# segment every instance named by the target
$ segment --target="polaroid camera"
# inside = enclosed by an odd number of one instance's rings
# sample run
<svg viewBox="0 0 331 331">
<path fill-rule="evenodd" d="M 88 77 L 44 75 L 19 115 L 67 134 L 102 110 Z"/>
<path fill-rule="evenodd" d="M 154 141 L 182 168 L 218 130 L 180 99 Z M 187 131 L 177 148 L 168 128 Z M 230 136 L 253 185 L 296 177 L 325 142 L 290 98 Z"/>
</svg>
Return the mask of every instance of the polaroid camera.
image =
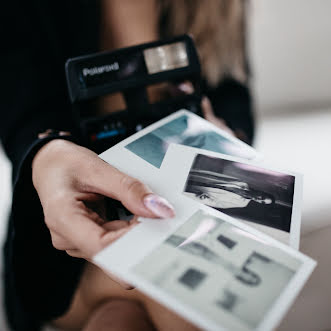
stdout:
<svg viewBox="0 0 331 331">
<path fill-rule="evenodd" d="M 169 40 L 152 42 L 108 52 L 103 52 L 69 59 L 66 63 L 66 75 L 70 98 L 73 105 L 74 116 L 78 131 L 86 146 L 99 153 L 154 122 L 180 109 L 184 108 L 198 114 L 201 114 L 200 73 L 200 62 L 192 38 L 187 35 L 183 35 Z M 149 93 L 150 87 L 167 84 L 172 87 L 185 81 L 190 81 L 194 88 L 194 93 L 187 95 L 167 95 L 161 100 L 151 100 Z M 115 93 L 121 93 L 125 102 L 125 107 L 114 112 L 101 115 L 97 113 L 97 98 Z"/>
</svg>

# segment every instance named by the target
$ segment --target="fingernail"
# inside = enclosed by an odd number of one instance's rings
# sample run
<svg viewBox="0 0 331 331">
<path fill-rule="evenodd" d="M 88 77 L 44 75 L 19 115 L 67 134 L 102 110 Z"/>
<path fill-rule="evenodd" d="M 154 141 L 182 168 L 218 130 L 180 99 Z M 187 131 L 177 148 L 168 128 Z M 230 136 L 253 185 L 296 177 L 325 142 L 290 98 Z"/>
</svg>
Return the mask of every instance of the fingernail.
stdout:
<svg viewBox="0 0 331 331">
<path fill-rule="evenodd" d="M 190 94 L 194 92 L 194 89 L 192 85 L 186 83 L 182 83 L 178 85 L 178 89 L 185 93 Z"/>
<path fill-rule="evenodd" d="M 161 218 L 171 218 L 175 216 L 175 213 L 173 208 L 169 202 L 165 199 L 155 194 L 148 194 L 144 199 L 143 201 L 146 208 L 150 210 L 152 213 Z"/>
<path fill-rule="evenodd" d="M 203 96 L 201 100 L 201 101 L 204 106 L 208 105 L 208 98 L 205 96 Z"/>
</svg>

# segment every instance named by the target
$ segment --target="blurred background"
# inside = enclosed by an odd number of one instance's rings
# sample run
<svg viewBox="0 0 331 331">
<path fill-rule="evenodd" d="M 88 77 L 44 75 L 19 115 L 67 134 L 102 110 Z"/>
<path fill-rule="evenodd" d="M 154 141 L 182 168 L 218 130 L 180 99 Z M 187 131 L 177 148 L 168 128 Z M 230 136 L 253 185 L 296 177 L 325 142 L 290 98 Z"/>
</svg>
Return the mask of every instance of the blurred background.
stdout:
<svg viewBox="0 0 331 331">
<path fill-rule="evenodd" d="M 255 146 L 273 164 L 304 174 L 304 193 L 303 202 L 301 250 L 318 261 L 319 265 L 279 329 L 284 330 L 331 330 L 331 287 L 328 280 L 331 272 L 330 254 L 331 242 L 331 194 L 329 190 L 331 186 L 331 21 L 331 1 L 321 0 L 251 0 L 249 24 L 249 55 L 253 74 L 252 87 L 256 106 L 257 130 Z M 0 147 L 0 238 L 4 236 L 11 192 L 10 181 L 10 166 Z M 6 330 L 3 321 L 0 315 L 0 330 Z"/>
<path fill-rule="evenodd" d="M 331 304 L 331 288 L 329 280 L 331 269 L 330 264 L 331 236 L 331 195 L 329 191 L 331 184 L 331 65 L 331 21 L 329 17 L 331 10 L 331 1 L 287 0 L 253 0 L 250 13 L 249 46 L 251 61 L 254 75 L 253 88 L 256 103 L 257 129 L 255 147 L 276 164 L 300 172 L 304 175 L 304 189 L 302 210 L 301 251 L 317 260 L 318 266 L 283 322 L 280 326 L 280 330 L 331 330 L 330 308 Z"/>
</svg>

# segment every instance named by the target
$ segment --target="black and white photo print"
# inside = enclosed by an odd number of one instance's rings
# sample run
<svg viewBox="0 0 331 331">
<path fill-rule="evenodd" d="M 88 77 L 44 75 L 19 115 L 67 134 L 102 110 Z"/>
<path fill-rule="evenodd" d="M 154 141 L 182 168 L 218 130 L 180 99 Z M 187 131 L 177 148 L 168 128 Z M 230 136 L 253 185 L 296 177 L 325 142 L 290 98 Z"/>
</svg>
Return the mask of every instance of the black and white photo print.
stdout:
<svg viewBox="0 0 331 331">
<path fill-rule="evenodd" d="M 188 175 L 184 190 L 184 194 L 206 205 L 214 208 L 228 215 L 241 220 L 252 222 L 278 229 L 290 233 L 295 180 L 294 176 L 252 165 L 244 163 L 198 154 L 195 158 Z"/>
</svg>

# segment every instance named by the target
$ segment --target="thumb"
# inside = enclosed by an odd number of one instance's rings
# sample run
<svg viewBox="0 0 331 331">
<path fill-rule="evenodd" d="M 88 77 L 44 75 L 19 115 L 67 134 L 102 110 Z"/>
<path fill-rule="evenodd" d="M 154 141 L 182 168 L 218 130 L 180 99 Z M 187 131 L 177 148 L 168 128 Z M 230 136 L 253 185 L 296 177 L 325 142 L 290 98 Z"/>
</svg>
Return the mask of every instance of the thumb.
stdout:
<svg viewBox="0 0 331 331">
<path fill-rule="evenodd" d="M 95 223 L 95 220 L 90 217 L 84 210 L 84 208 L 79 208 L 70 216 L 70 222 L 61 222 L 59 230 L 63 236 L 65 238 L 76 248 L 72 250 L 66 250 L 69 255 L 78 257 L 82 257 L 86 259 L 90 259 L 101 250 L 121 237 L 136 225 L 123 221 L 127 224 L 116 224 L 115 227 L 110 228 L 105 225 L 101 226 Z M 122 221 L 114 221 L 118 223 Z"/>
<path fill-rule="evenodd" d="M 206 96 L 202 98 L 201 106 L 203 114 L 205 119 L 221 129 L 232 135 L 234 135 L 233 131 L 229 128 L 224 120 L 218 117 L 214 114 L 214 111 L 211 103 L 208 97 L 206 97 Z"/>
<path fill-rule="evenodd" d="M 206 120 L 211 121 L 213 120 L 215 116 L 213 110 L 211 103 L 208 97 L 203 97 L 201 102 L 202 110 L 204 116 Z"/>
<path fill-rule="evenodd" d="M 132 177 L 127 175 L 100 159 L 97 166 L 100 168 L 94 171 L 94 176 L 90 179 L 93 192 L 118 200 L 129 210 L 134 214 L 139 216 L 155 218 L 172 218 L 175 214 L 174 210 L 170 203 L 165 199 L 152 192 L 149 188 L 140 181 Z"/>
</svg>

